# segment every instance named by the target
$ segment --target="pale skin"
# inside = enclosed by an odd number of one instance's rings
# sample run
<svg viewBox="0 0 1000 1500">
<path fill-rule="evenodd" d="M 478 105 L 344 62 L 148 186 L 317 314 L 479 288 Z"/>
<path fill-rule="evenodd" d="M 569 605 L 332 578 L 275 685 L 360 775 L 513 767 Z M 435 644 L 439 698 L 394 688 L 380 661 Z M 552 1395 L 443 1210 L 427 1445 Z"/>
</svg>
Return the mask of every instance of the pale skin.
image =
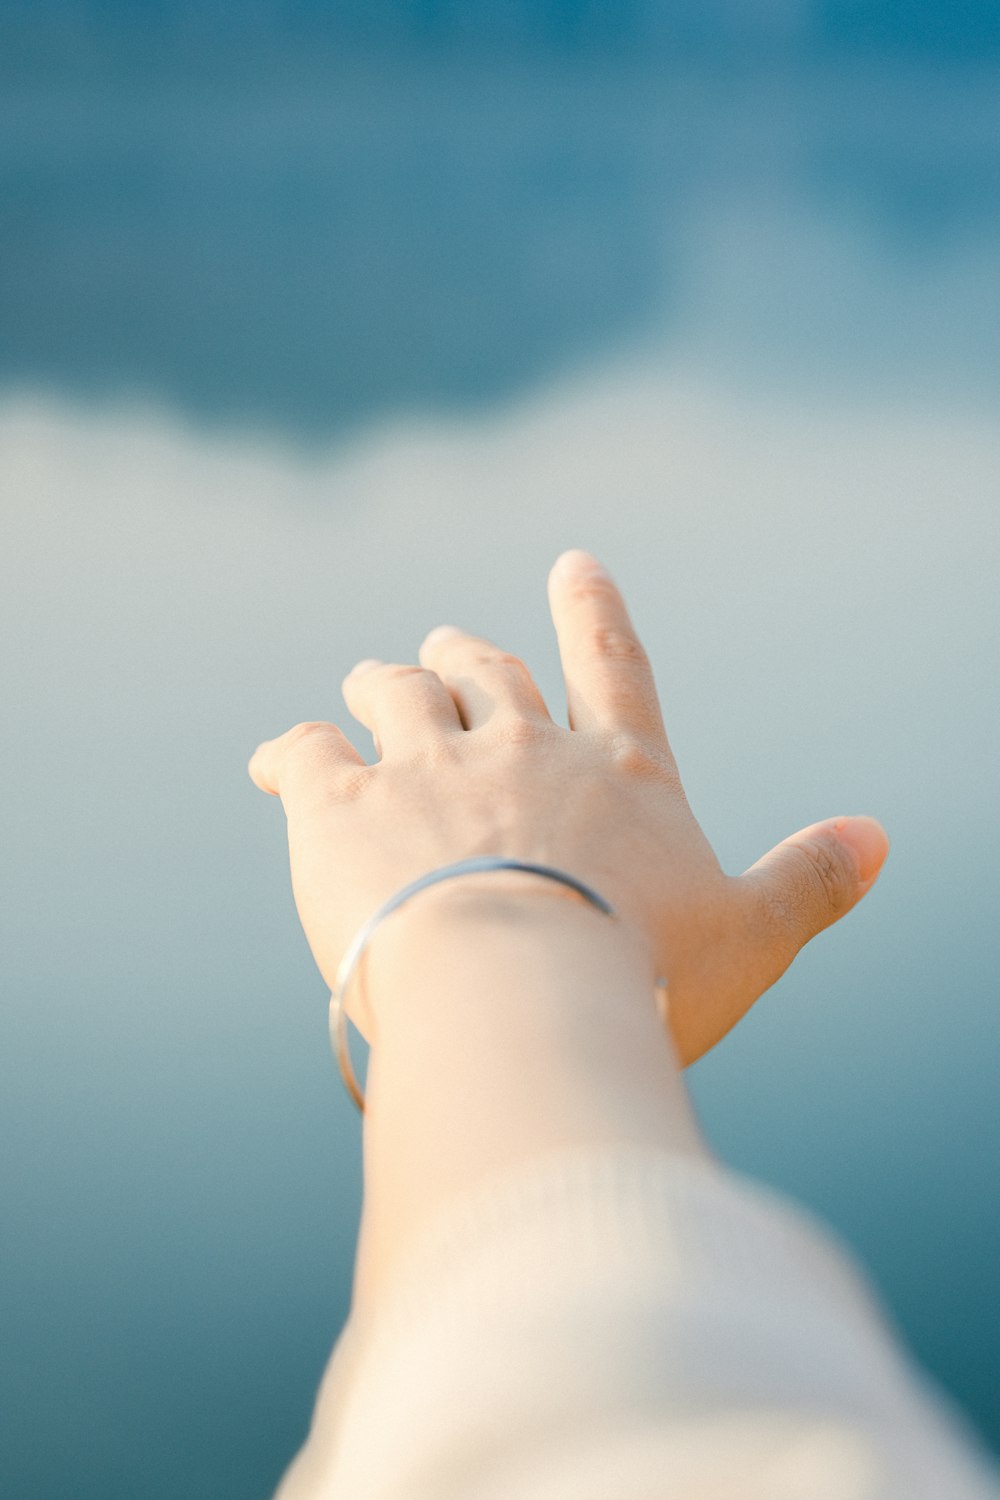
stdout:
<svg viewBox="0 0 1000 1500">
<path fill-rule="evenodd" d="M 355 1271 L 355 1308 L 375 1301 L 415 1234 L 454 1199 L 522 1160 L 573 1145 L 637 1143 L 706 1158 L 682 1070 L 713 1047 L 784 972 L 807 941 L 851 910 L 876 880 L 889 848 L 885 830 L 869 816 L 830 817 L 792 834 L 740 875 L 725 874 L 688 805 L 667 736 L 651 667 L 618 587 L 589 553 L 562 553 L 548 576 L 548 597 L 565 681 L 569 727 L 555 723 L 525 662 L 483 638 L 444 626 L 425 637 L 417 664 L 359 663 L 341 684 L 347 708 L 374 736 L 378 759 L 369 765 L 333 723 L 303 723 L 257 748 L 248 767 L 256 786 L 281 798 L 287 817 L 292 883 L 300 919 L 323 978 L 332 989 L 341 957 L 358 928 L 388 897 L 426 871 L 475 855 L 494 854 L 557 866 L 596 889 L 616 910 L 611 919 L 565 888 L 529 873 L 497 872 L 467 876 L 423 890 L 381 923 L 348 995 L 347 1012 L 371 1045 L 364 1124 L 364 1204 Z M 655 981 L 668 979 L 666 1019 L 656 1005 Z"/>
</svg>

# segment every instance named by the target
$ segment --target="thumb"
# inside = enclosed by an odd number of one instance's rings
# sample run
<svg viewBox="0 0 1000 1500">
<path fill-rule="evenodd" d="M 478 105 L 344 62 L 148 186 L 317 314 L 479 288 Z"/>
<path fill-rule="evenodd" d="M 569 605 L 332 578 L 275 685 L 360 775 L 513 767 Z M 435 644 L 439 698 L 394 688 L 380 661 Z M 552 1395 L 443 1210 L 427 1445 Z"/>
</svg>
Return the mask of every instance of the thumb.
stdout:
<svg viewBox="0 0 1000 1500">
<path fill-rule="evenodd" d="M 814 823 L 783 840 L 739 877 L 764 911 L 766 929 L 777 950 L 773 955 L 779 975 L 803 946 L 818 933 L 841 918 L 858 903 L 874 883 L 888 853 L 889 839 L 881 824 L 869 816 L 842 816 Z"/>
</svg>

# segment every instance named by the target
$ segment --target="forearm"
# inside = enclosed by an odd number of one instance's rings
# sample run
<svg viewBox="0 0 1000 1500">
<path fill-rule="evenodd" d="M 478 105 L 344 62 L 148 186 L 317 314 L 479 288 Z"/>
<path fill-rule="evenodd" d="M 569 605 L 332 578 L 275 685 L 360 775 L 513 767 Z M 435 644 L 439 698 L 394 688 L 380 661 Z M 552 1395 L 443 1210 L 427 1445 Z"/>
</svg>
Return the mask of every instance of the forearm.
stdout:
<svg viewBox="0 0 1000 1500">
<path fill-rule="evenodd" d="M 571 1146 L 639 1143 L 690 1155 L 706 1155 L 665 1026 L 655 1005 L 652 961 L 646 944 L 634 930 L 533 877 L 476 876 L 425 891 L 383 923 L 366 957 L 363 982 L 378 1025 L 369 1063 L 364 1139 L 365 1198 L 354 1285 L 357 1304 L 373 1297 L 414 1232 L 450 1200 L 522 1160 Z"/>
<path fill-rule="evenodd" d="M 364 1213 L 352 1315 L 320 1394 L 309 1439 L 282 1487 L 280 1500 L 310 1500 L 329 1494 L 465 1496 L 488 1479 L 489 1493 L 654 1493 L 826 1494 L 1000 1500 L 973 1442 L 909 1369 L 845 1249 L 787 1200 L 709 1162 L 656 1003 L 644 945 L 624 928 L 570 898 L 535 891 L 513 900 L 473 896 L 472 883 L 410 908 L 410 922 L 384 925 L 365 971 L 377 1027 L 367 1081 Z M 439 1214 L 438 1230 L 407 1259 L 407 1249 Z"/>
</svg>

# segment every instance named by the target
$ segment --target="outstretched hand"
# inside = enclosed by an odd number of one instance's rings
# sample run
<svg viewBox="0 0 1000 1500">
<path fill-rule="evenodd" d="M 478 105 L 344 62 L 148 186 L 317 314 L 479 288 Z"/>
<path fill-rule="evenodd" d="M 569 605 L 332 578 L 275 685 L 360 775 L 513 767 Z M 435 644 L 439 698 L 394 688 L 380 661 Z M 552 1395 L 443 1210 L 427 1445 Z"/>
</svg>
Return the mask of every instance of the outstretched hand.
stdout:
<svg viewBox="0 0 1000 1500">
<path fill-rule="evenodd" d="M 874 883 L 888 851 L 888 837 L 874 818 L 830 817 L 792 834 L 739 876 L 724 873 L 688 804 L 666 733 L 650 664 L 613 580 L 588 553 L 563 552 L 548 576 L 548 594 L 566 686 L 568 729 L 554 722 L 525 662 L 485 640 L 445 626 L 429 633 L 419 651 L 419 665 L 360 662 L 342 682 L 349 711 L 373 733 L 379 759 L 368 765 L 340 729 L 330 723 L 302 723 L 257 748 L 248 769 L 258 788 L 281 797 L 287 816 L 293 890 L 301 921 L 324 979 L 332 987 L 340 959 L 361 923 L 396 890 L 432 868 L 478 854 L 495 854 L 558 866 L 596 888 L 648 941 L 655 971 L 668 980 L 668 1019 L 679 1061 L 686 1067 L 714 1046 L 781 975 L 809 940 L 848 912 Z M 499 872 L 469 878 L 538 890 L 556 888 L 531 876 Z M 349 1008 L 352 1018 L 370 1040 L 379 1018 Z"/>
</svg>

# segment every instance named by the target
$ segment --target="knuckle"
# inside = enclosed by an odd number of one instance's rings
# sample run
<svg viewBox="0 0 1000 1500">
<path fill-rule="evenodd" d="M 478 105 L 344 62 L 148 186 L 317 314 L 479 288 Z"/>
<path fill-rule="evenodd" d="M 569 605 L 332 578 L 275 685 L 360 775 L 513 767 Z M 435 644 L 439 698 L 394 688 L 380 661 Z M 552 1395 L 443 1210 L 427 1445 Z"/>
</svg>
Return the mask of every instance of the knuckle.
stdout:
<svg viewBox="0 0 1000 1500">
<path fill-rule="evenodd" d="M 464 736 L 431 736 L 419 743 L 412 749 L 411 764 L 432 773 L 459 769 L 463 765 Z"/>
<path fill-rule="evenodd" d="M 419 664 L 407 663 L 379 663 L 360 672 L 355 667 L 343 680 L 343 691 L 358 698 L 373 688 L 377 691 L 392 683 L 411 677 L 429 678 L 437 674 Z"/>
<path fill-rule="evenodd" d="M 633 733 L 616 733 L 611 742 L 611 756 L 616 769 L 630 778 L 642 780 L 654 780 L 673 783 L 675 778 L 667 756 L 655 745 Z"/>
<path fill-rule="evenodd" d="M 501 745 L 512 750 L 536 747 L 545 736 L 546 730 L 544 725 L 529 718 L 518 716 L 504 718 L 498 721 L 496 728 L 496 737 Z"/>
<path fill-rule="evenodd" d="M 357 801 L 367 790 L 371 784 L 373 768 L 368 766 L 360 766 L 347 768 L 336 780 L 330 790 L 332 798 L 338 803 L 351 803 Z"/>
<path fill-rule="evenodd" d="M 297 814 L 304 809 L 321 809 L 329 804 L 356 800 L 370 784 L 375 769 L 344 751 L 350 751 L 349 741 L 337 726 L 327 721 L 302 721 L 291 728 L 274 744 L 278 760 L 275 765 L 283 796 L 286 790 L 293 792 Z"/>
<path fill-rule="evenodd" d="M 618 664 L 629 664 L 646 667 L 647 663 L 646 653 L 635 635 L 621 626 L 603 623 L 591 626 L 585 637 L 584 647 L 595 657 Z"/>
<path fill-rule="evenodd" d="M 836 915 L 846 910 L 850 906 L 854 883 L 838 841 L 832 838 L 816 837 L 797 845 L 803 877 L 824 905 Z"/>
<path fill-rule="evenodd" d="M 343 760 L 343 752 L 347 745 L 346 738 L 336 726 L 326 721 L 304 721 L 290 728 L 284 736 L 281 757 L 281 779 L 294 787 L 296 799 L 311 805 L 333 801 L 350 800 L 359 795 L 368 781 L 371 769 L 365 765 Z"/>
<path fill-rule="evenodd" d="M 527 667 L 523 660 L 515 654 L 504 651 L 498 651 L 491 654 L 483 654 L 480 660 L 480 664 L 486 666 L 497 666 L 521 674 L 527 673 Z"/>
<path fill-rule="evenodd" d="M 401 681 L 411 678 L 429 679 L 433 674 L 429 670 L 418 664 L 406 663 L 392 663 L 375 670 L 384 680 L 393 681 Z"/>
<path fill-rule="evenodd" d="M 748 880 L 743 886 L 741 892 L 754 925 L 771 947 L 778 948 L 783 944 L 793 924 L 795 915 L 795 905 L 785 888 L 779 888 L 762 881 Z"/>
<path fill-rule="evenodd" d="M 451 669 L 452 675 L 461 675 L 467 672 L 498 668 L 510 673 L 525 674 L 528 670 L 523 660 L 512 653 L 486 646 L 474 645 L 455 658 Z"/>
<path fill-rule="evenodd" d="M 579 604 L 590 607 L 596 602 L 611 600 L 617 602 L 619 597 L 617 589 L 611 579 L 598 574 L 583 573 L 574 576 L 565 583 L 566 596 L 571 604 Z"/>
<path fill-rule="evenodd" d="M 304 721 L 295 725 L 285 733 L 285 744 L 287 749 L 297 748 L 304 745 L 314 744 L 329 737 L 337 732 L 334 726 L 327 721 Z"/>
<path fill-rule="evenodd" d="M 331 759 L 330 751 L 335 741 L 339 747 L 341 736 L 336 727 L 326 721 L 305 721 L 296 725 L 285 734 L 282 750 L 282 762 L 285 769 L 293 771 L 298 781 L 304 775 L 309 778 L 322 771 Z"/>
</svg>

